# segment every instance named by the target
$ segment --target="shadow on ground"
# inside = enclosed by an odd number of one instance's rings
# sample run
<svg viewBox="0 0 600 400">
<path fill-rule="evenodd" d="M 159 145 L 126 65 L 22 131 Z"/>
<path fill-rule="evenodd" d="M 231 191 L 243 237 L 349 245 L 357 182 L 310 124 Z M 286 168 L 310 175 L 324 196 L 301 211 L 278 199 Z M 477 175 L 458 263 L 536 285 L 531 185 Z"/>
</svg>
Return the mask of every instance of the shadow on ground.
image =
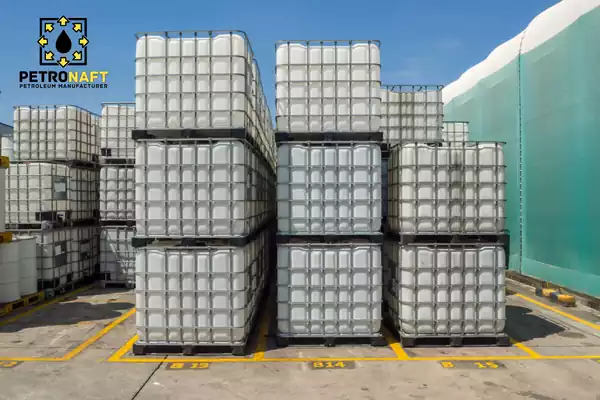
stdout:
<svg viewBox="0 0 600 400">
<path fill-rule="evenodd" d="M 84 322 L 92 322 L 106 320 L 111 320 L 120 317 L 124 312 L 136 306 L 130 302 L 120 301 L 116 299 L 105 302 L 96 302 L 90 297 L 96 294 L 108 295 L 112 293 L 125 293 L 124 289 L 106 289 L 98 290 L 94 288 L 78 295 L 69 296 L 60 302 L 49 305 L 6 325 L 0 327 L 0 333 L 5 333 L 18 332 L 24 329 L 47 326 L 73 325 Z M 1 325 L 3 320 L 9 319 L 21 313 L 26 313 L 28 309 L 22 309 L 15 313 L 7 315 L 4 319 L 0 320 Z"/>
<path fill-rule="evenodd" d="M 543 338 L 564 332 L 566 329 L 558 325 L 533 313 L 532 309 L 525 307 L 513 305 L 507 305 L 506 310 L 506 315 L 507 319 L 506 326 L 506 331 L 509 336 L 516 340 L 526 342 L 534 339 Z"/>
</svg>

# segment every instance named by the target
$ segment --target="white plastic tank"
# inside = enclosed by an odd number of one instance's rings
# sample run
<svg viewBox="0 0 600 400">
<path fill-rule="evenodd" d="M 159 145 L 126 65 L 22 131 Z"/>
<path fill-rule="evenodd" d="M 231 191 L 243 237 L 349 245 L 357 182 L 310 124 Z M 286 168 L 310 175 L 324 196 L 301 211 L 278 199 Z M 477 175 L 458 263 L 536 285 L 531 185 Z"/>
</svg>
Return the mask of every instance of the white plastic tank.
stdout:
<svg viewBox="0 0 600 400">
<path fill-rule="evenodd" d="M 265 188 L 272 184 L 267 167 L 251 149 L 247 143 L 236 140 L 224 140 L 212 144 L 191 142 L 176 144 L 166 144 L 160 141 L 144 141 L 136 143 L 135 190 L 136 229 L 138 236 L 245 236 L 257 228 L 268 216 L 269 201 Z"/>
<path fill-rule="evenodd" d="M 95 169 L 71 167 L 62 164 L 46 163 L 22 163 L 11 165 L 7 172 L 7 189 L 6 222 L 14 224 L 41 223 L 39 212 L 49 213 L 50 212 L 61 215 L 63 219 L 80 220 L 93 218 L 98 206 L 98 191 L 99 171 Z"/>
<path fill-rule="evenodd" d="M 382 129 L 385 141 L 392 142 L 403 140 L 411 140 L 429 142 L 439 141 L 442 128 L 443 110 L 441 88 L 432 86 L 384 85 L 382 91 Z"/>
<path fill-rule="evenodd" d="M 11 162 L 13 159 L 13 143 L 12 136 L 0 136 L 0 156 L 4 156 L 8 157 Z"/>
<path fill-rule="evenodd" d="M 17 238 L 32 236 L 36 237 L 38 279 L 45 281 L 44 285 L 65 285 L 69 280 L 78 281 L 95 273 L 95 266 L 99 264 L 99 227 L 95 226 L 84 227 L 22 231 L 14 232 Z"/>
<path fill-rule="evenodd" d="M 371 234 L 380 230 L 382 212 L 381 155 L 381 148 L 378 144 L 370 143 L 341 144 L 327 147 L 325 143 L 295 144 L 290 142 L 279 144 L 278 151 L 277 186 L 278 218 L 278 232 L 288 234 Z"/>
<path fill-rule="evenodd" d="M 35 237 L 31 236 L 21 236 L 14 241 L 19 243 L 19 261 L 20 295 L 23 296 L 37 292 L 38 286 L 37 255 L 37 246 Z"/>
<path fill-rule="evenodd" d="M 375 132 L 380 130 L 381 113 L 380 50 L 375 41 L 355 42 L 347 41 L 323 43 L 316 41 L 292 42 L 280 42 L 276 51 L 276 84 L 277 130 L 287 132 Z"/>
<path fill-rule="evenodd" d="M 124 226 L 101 226 L 100 249 L 100 273 L 104 275 L 103 280 L 127 283 L 135 283 L 135 250 L 130 243 L 135 234 L 135 229 Z"/>
<path fill-rule="evenodd" d="M 250 94 L 246 90 L 246 82 L 250 83 L 250 78 L 252 57 L 246 39 L 239 34 L 223 34 L 210 38 L 206 37 L 190 38 L 169 38 L 155 35 L 143 36 L 137 39 L 136 54 L 136 129 L 195 128 L 219 127 L 224 128 L 241 128 L 246 126 L 246 110 L 250 110 Z"/>
<path fill-rule="evenodd" d="M 453 203 L 451 214 L 454 224 L 459 223 L 458 230 L 469 233 L 499 233 L 503 231 L 505 226 L 505 219 L 506 185 L 503 146 L 499 143 L 474 143 L 454 144 L 452 151 L 453 163 L 461 167 L 458 171 L 453 172 L 453 180 L 457 196 L 461 199 L 460 203 Z"/>
<path fill-rule="evenodd" d="M 135 103 L 103 103 L 100 124 L 100 154 L 106 158 L 110 158 L 131 159 L 135 157 L 135 148 L 132 136 L 132 130 L 135 129 Z"/>
<path fill-rule="evenodd" d="M 99 188 L 100 206 L 100 218 L 103 220 L 135 220 L 135 188 L 134 181 L 135 175 L 133 165 L 128 166 L 120 165 L 102 165 L 100 172 L 100 184 Z"/>
<path fill-rule="evenodd" d="M 446 233 L 450 231 L 450 204 L 451 196 L 450 174 L 451 160 L 449 148 L 432 146 L 420 143 L 410 143 L 392 148 L 389 163 L 389 178 L 388 196 L 389 200 L 388 219 L 391 228 L 395 231 L 406 233 L 427 233 L 442 232 Z"/>
<path fill-rule="evenodd" d="M 19 283 L 20 283 L 19 274 L 20 243 L 16 241 L 15 242 L 1 243 L 0 246 L 0 303 L 9 303 L 20 299 L 20 292 Z"/>
<path fill-rule="evenodd" d="M 6 214 L 5 204 L 7 197 L 6 182 L 7 168 L 0 167 L 0 232 L 5 232 Z"/>
<path fill-rule="evenodd" d="M 496 335 L 504 330 L 506 317 L 505 302 L 505 253 L 502 247 L 491 245 L 458 247 L 418 245 L 408 245 L 404 246 L 394 242 L 386 242 L 385 247 L 386 256 L 392 261 L 386 284 L 386 297 L 394 323 L 402 334 L 410 337 L 421 336 L 475 335 Z"/>
<path fill-rule="evenodd" d="M 265 249 L 267 236 L 264 230 L 255 240 L 243 247 L 167 247 L 159 245 L 151 245 L 136 249 L 136 325 L 140 343 L 233 344 L 244 343 L 250 331 L 257 308 L 260 293 L 264 287 L 267 268 L 267 255 Z"/>
<path fill-rule="evenodd" d="M 469 141 L 469 123 L 467 122 L 446 121 L 443 123 L 442 138 L 443 140 L 449 142 L 458 142 Z"/>
<path fill-rule="evenodd" d="M 60 106 L 16 106 L 14 112 L 14 154 L 15 158 L 22 161 L 29 160 L 71 160 L 92 161 L 97 154 L 97 116 L 81 108 L 74 106 Z"/>
<path fill-rule="evenodd" d="M 382 289 L 382 246 L 375 244 L 327 244 L 277 244 L 277 323 L 278 335 L 283 337 L 330 336 L 374 336 L 379 334 L 381 323 Z"/>
</svg>

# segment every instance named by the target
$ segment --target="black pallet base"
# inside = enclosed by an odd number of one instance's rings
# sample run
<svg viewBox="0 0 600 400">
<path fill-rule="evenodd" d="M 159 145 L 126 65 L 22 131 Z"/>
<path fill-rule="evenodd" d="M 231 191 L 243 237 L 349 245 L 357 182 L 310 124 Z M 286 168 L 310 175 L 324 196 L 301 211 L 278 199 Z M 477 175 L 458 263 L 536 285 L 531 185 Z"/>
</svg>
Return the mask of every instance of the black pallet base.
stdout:
<svg viewBox="0 0 600 400">
<path fill-rule="evenodd" d="M 144 247 L 150 245 L 170 246 L 181 247 L 197 247 L 224 246 L 243 247 L 254 240 L 266 229 L 274 222 L 274 218 L 268 218 L 260 226 L 248 235 L 240 237 L 219 237 L 215 236 L 203 237 L 179 237 L 177 238 L 161 236 L 143 237 L 133 237 L 131 243 L 133 248 Z"/>
<path fill-rule="evenodd" d="M 505 335 L 499 335 L 497 336 L 471 336 L 427 337 L 406 337 L 400 336 L 399 342 L 404 348 L 427 347 L 471 347 L 488 346 L 507 347 L 511 345 L 511 342 L 509 337 Z"/>
<path fill-rule="evenodd" d="M 63 228 L 84 227 L 89 226 L 98 225 L 98 219 L 93 218 L 91 219 L 80 220 L 74 221 L 51 221 L 53 220 L 44 221 L 44 223 L 28 223 L 10 224 L 6 224 L 6 230 L 10 231 L 25 230 L 59 229 Z"/>
<path fill-rule="evenodd" d="M 100 220 L 98 225 L 105 226 L 116 226 L 131 227 L 135 227 L 136 223 L 136 221 L 130 220 Z"/>
<path fill-rule="evenodd" d="M 132 348 L 132 353 L 137 356 L 140 356 L 152 354 L 177 354 L 187 356 L 192 356 L 200 354 L 230 354 L 234 356 L 245 356 L 249 354 L 248 343 L 237 345 L 212 346 L 210 345 L 181 345 L 159 344 L 134 344 Z"/>
<path fill-rule="evenodd" d="M 67 282 L 63 284 L 60 284 L 60 278 L 56 278 L 52 280 L 38 280 L 38 290 L 45 292 L 45 297 L 48 299 L 74 290 L 86 285 L 92 284 L 95 281 L 94 276 L 87 276 L 80 280 L 76 281 L 72 281 L 72 274 L 67 275 Z"/>
<path fill-rule="evenodd" d="M 102 165 L 108 165 L 119 166 L 125 168 L 134 168 L 135 164 L 135 159 L 119 158 L 109 158 L 103 157 L 101 164 Z"/>
<path fill-rule="evenodd" d="M 122 281 L 115 281 L 99 279 L 99 286 L 104 289 L 109 288 L 118 288 L 131 289 L 135 288 L 135 284 L 134 282 Z"/>
<path fill-rule="evenodd" d="M 317 142 L 320 144 L 329 144 L 334 145 L 342 143 L 367 142 L 378 142 L 382 145 L 383 136 L 383 132 L 300 132 L 296 133 L 288 132 L 276 132 L 275 137 L 277 144 L 285 142 Z"/>
<path fill-rule="evenodd" d="M 261 147 L 246 128 L 208 128 L 204 129 L 136 129 L 132 130 L 132 140 L 167 140 L 176 143 L 180 140 L 186 141 L 192 139 L 198 141 L 206 141 L 207 143 L 216 142 L 220 140 L 229 140 L 234 139 L 246 141 L 265 165 L 266 166 L 270 165 L 261 151 Z M 274 171 L 270 171 L 275 175 Z"/>
<path fill-rule="evenodd" d="M 509 244 L 509 233 L 505 232 L 497 234 L 404 234 L 391 231 L 388 227 L 384 227 L 385 235 L 389 238 L 402 244 L 429 244 L 433 243 L 444 244 L 464 244 L 483 243 L 487 244 L 492 243 Z"/>
<path fill-rule="evenodd" d="M 279 244 L 308 243 L 322 243 L 326 244 L 345 243 L 383 243 L 384 239 L 384 234 L 354 235 L 290 235 L 277 233 L 276 238 L 276 243 Z"/>
<path fill-rule="evenodd" d="M 63 159 L 39 160 L 11 160 L 11 163 L 16 164 L 37 163 L 41 163 L 60 164 L 65 165 L 69 167 L 83 168 L 90 169 L 97 169 L 99 166 L 99 155 L 92 155 L 92 161 L 72 160 Z"/>
<path fill-rule="evenodd" d="M 0 317 L 8 314 L 15 310 L 29 306 L 38 303 L 44 299 L 44 295 L 43 292 L 38 292 L 33 294 L 27 295 L 16 301 L 10 303 L 6 303 L 0 304 Z"/>
<path fill-rule="evenodd" d="M 383 336 L 365 337 L 286 337 L 276 336 L 275 340 L 277 347 L 300 346 L 318 346 L 333 347 L 345 345 L 370 345 L 376 347 L 382 347 L 387 346 L 387 341 Z"/>
</svg>

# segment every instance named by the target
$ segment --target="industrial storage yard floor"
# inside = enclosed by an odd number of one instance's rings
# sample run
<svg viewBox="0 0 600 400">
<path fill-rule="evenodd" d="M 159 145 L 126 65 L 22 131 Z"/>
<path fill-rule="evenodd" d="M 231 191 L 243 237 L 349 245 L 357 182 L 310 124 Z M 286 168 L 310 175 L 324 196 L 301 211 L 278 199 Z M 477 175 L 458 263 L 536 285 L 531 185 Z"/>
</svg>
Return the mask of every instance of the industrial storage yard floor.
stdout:
<svg viewBox="0 0 600 400">
<path fill-rule="evenodd" d="M 404 349 L 390 337 L 390 347 L 348 346 L 331 348 L 295 347 L 276 349 L 267 337 L 267 324 L 263 322 L 252 354 L 246 357 L 132 356 L 129 350 L 135 338 L 134 295 L 131 290 L 90 288 L 14 313 L 0 320 L 0 399 L 222 399 L 303 399 L 330 398 L 334 399 L 441 398 L 447 399 L 524 398 L 539 400 L 564 399 L 600 399 L 600 313 L 582 307 L 564 308 L 535 297 L 525 287 L 515 287 L 509 298 L 507 331 L 516 344 L 507 348 L 486 347 L 468 348 L 420 348 Z"/>
</svg>

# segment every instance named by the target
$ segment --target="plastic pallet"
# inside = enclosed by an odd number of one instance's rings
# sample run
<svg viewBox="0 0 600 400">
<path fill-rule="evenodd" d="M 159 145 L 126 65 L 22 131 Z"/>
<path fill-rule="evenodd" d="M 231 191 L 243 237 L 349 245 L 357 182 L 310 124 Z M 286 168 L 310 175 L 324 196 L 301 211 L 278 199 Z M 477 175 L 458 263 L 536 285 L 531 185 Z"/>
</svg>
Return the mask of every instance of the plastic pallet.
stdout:
<svg viewBox="0 0 600 400">
<path fill-rule="evenodd" d="M 104 289 L 109 288 L 120 288 L 131 289 L 135 288 L 135 282 L 129 281 L 120 281 L 104 280 L 101 280 L 97 281 L 100 287 Z"/>
<path fill-rule="evenodd" d="M 507 335 L 501 334 L 496 336 L 433 336 L 409 337 L 400 335 L 399 343 L 405 348 L 424 347 L 466 347 L 489 346 L 507 347 L 511 345 L 510 339 Z"/>
<path fill-rule="evenodd" d="M 10 303 L 0 304 L 0 317 L 4 316 L 8 314 L 17 309 L 26 307 L 32 305 L 36 304 L 44 300 L 45 296 L 43 291 L 39 292 L 25 296 L 18 300 Z"/>
<path fill-rule="evenodd" d="M 267 217 L 263 223 L 259 225 L 256 229 L 246 236 L 234 237 L 217 237 L 213 236 L 199 237 L 176 237 L 176 238 L 165 236 L 137 237 L 132 237 L 131 245 L 135 248 L 158 244 L 166 246 L 191 247 L 220 246 L 226 246 L 241 247 L 246 245 L 256 239 L 264 230 L 269 229 L 274 222 L 274 217 Z"/>
<path fill-rule="evenodd" d="M 284 337 L 277 335 L 275 340 L 278 347 L 299 346 L 316 346 L 335 347 L 339 345 L 370 345 L 376 347 L 380 347 L 387 346 L 387 340 L 382 335 L 365 337 L 353 337 L 349 336 L 331 337 Z"/>
<path fill-rule="evenodd" d="M 320 145 L 323 144 L 327 145 L 328 144 L 334 145 L 342 143 L 369 142 L 379 142 L 382 146 L 383 132 L 296 132 L 275 132 L 275 139 L 278 144 L 288 142 L 316 142 Z"/>
</svg>

